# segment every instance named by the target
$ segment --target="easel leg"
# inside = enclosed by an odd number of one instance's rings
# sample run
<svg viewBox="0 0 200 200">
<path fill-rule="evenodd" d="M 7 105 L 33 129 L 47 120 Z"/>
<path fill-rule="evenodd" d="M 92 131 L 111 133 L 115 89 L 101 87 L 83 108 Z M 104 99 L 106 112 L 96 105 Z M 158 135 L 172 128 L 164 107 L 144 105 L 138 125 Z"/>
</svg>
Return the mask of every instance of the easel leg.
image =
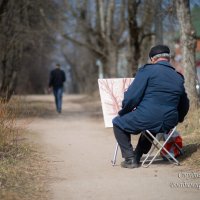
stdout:
<svg viewBox="0 0 200 200">
<path fill-rule="evenodd" d="M 116 162 L 116 159 L 119 145 L 117 144 L 119 143 L 116 143 L 114 155 L 113 160 L 110 162 L 112 162 L 112 166 L 115 166 Z"/>
</svg>

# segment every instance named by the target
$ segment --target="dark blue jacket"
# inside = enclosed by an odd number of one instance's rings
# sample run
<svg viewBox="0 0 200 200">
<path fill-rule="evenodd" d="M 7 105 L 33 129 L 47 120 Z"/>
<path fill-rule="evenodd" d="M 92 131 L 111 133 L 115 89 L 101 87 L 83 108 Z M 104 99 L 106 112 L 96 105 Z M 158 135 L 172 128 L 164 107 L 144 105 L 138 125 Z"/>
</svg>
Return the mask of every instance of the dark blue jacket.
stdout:
<svg viewBox="0 0 200 200">
<path fill-rule="evenodd" d="M 184 83 L 184 79 L 182 75 L 175 71 L 175 69 L 167 62 L 163 61 L 155 64 L 148 64 L 139 69 L 134 80 L 127 90 L 124 94 L 124 99 L 122 103 L 122 108 L 119 112 L 119 116 L 115 117 L 113 120 L 113 124 L 128 132 L 139 132 L 147 129 L 153 132 L 160 132 L 166 131 L 172 128 L 182 121 L 187 113 L 189 108 L 189 101 L 185 92 Z"/>
<path fill-rule="evenodd" d="M 63 83 L 65 82 L 66 78 L 64 71 L 58 68 L 57 68 L 53 70 L 52 70 L 50 74 L 49 85 L 49 87 L 58 88 L 63 87 Z"/>
</svg>

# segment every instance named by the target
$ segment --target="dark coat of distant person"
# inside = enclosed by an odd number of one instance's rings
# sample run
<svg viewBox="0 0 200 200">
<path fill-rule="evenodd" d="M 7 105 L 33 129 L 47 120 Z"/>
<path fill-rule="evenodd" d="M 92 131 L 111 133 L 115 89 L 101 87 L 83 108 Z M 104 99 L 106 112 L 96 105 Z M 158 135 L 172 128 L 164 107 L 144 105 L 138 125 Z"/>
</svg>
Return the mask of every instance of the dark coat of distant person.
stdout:
<svg viewBox="0 0 200 200">
<path fill-rule="evenodd" d="M 52 70 L 50 74 L 49 87 L 53 87 L 54 89 L 58 88 L 63 87 L 63 83 L 66 81 L 66 77 L 64 71 L 59 68 L 55 68 L 57 69 Z"/>
</svg>

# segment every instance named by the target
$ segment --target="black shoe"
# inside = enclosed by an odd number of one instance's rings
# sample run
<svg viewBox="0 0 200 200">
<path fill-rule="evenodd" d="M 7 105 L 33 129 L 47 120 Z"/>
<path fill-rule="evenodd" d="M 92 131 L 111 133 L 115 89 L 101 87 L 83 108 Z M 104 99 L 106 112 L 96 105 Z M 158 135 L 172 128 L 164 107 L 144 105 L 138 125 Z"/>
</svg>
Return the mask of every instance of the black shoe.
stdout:
<svg viewBox="0 0 200 200">
<path fill-rule="evenodd" d="M 124 159 L 126 160 L 122 162 L 121 163 L 121 167 L 124 168 L 138 168 L 139 167 L 139 163 L 135 158 L 134 156 L 133 158 Z"/>
</svg>

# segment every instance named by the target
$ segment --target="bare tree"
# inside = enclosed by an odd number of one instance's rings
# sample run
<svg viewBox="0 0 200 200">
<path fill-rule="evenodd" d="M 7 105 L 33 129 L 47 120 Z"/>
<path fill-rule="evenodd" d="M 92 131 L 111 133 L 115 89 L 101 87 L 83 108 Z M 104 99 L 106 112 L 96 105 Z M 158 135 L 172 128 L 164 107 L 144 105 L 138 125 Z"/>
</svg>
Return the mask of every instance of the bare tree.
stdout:
<svg viewBox="0 0 200 200">
<path fill-rule="evenodd" d="M 96 63 L 95 57 L 89 51 L 89 50 L 83 47 L 76 48 L 71 48 L 71 50 L 68 46 L 68 48 L 63 49 L 63 54 L 67 62 L 71 67 L 69 72 L 70 72 L 71 81 L 70 86 L 70 92 L 77 93 L 90 93 L 96 90 L 97 86 L 98 73 Z"/>
<path fill-rule="evenodd" d="M 95 58 L 100 60 L 103 64 L 105 76 L 109 77 L 116 76 L 116 68 L 118 57 L 118 52 L 119 48 L 123 45 L 125 41 L 122 37 L 125 30 L 125 3 L 121 3 L 116 4 L 115 0 L 103 1 L 105 0 L 98 0 L 92 1 L 86 0 L 81 3 L 81 1 L 78 1 L 76 9 L 71 5 L 71 1 L 67 1 L 68 11 L 72 13 L 71 17 L 72 17 L 76 20 L 78 29 L 79 36 L 71 35 L 68 33 L 64 34 L 64 37 L 74 43 L 85 47 L 92 53 Z M 97 10 L 94 13 L 94 7 Z M 81 38 L 80 36 L 81 32 Z"/>
<path fill-rule="evenodd" d="M 14 88 L 16 84 L 16 80 L 18 71 L 19 71 L 20 59 L 22 52 L 23 47 L 22 36 L 24 34 L 20 34 L 22 31 L 22 27 L 17 27 L 17 24 L 19 24 L 19 21 L 23 21 L 21 17 L 22 13 L 20 9 L 23 5 L 22 1 L 17 4 L 15 4 L 13 0 L 8 0 L 6 1 L 2 1 L 1 6 L 0 24 L 1 30 L 0 40 L 1 40 L 0 46 L 1 48 L 1 64 L 1 76 L 0 91 L 0 95 L 3 100 L 9 100 L 12 94 Z"/>
<path fill-rule="evenodd" d="M 128 58 L 129 68 L 133 69 L 132 70 L 132 73 L 135 74 L 139 66 L 139 61 L 142 55 L 142 47 L 145 49 L 149 49 L 149 46 L 150 42 L 144 42 L 144 40 L 148 38 L 151 42 L 152 35 L 154 35 L 154 32 L 152 31 L 153 19 L 155 12 L 153 8 L 155 7 L 156 1 L 152 0 L 142 2 L 141 0 L 128 0 L 128 21 L 129 27 L 128 25 L 129 31 L 129 43 Z"/>
<path fill-rule="evenodd" d="M 48 49 L 48 45 L 44 46 L 45 37 L 46 39 L 49 34 L 49 30 L 47 30 L 45 24 L 44 15 L 51 9 L 53 2 L 47 0 L 43 1 L 35 0 L 22 0 L 18 1 L 12 0 L 2 0 L 0 3 L 0 45 L 1 49 L 0 56 L 0 96 L 2 100 L 8 101 L 14 92 L 16 88 L 19 77 L 21 81 L 27 80 L 31 85 L 30 79 L 26 79 L 29 73 L 23 74 L 20 72 L 25 72 L 25 68 L 31 71 L 31 68 L 36 69 L 40 60 L 43 65 L 45 63 L 40 59 L 42 54 L 44 58 L 44 49 Z M 27 87 L 28 83 L 23 82 Z M 32 60 L 33 56 L 36 59 Z M 40 51 L 40 55 L 38 55 Z"/>
<path fill-rule="evenodd" d="M 196 89 L 196 82 L 195 78 L 196 76 L 195 55 L 196 42 L 195 35 L 195 31 L 192 25 L 191 20 L 190 9 L 189 0 L 176 0 L 176 7 L 178 19 L 180 24 L 181 44 L 182 53 L 183 57 L 182 64 L 184 68 L 185 83 L 187 92 L 192 106 L 195 108 L 198 106 L 198 95 Z"/>
<path fill-rule="evenodd" d="M 87 48 L 95 60 L 100 60 L 103 66 L 104 77 L 117 77 L 120 73 L 120 67 L 117 68 L 119 60 L 119 53 L 125 55 L 123 58 L 127 59 L 128 63 L 127 70 L 129 70 L 128 74 L 130 75 L 136 72 L 139 65 L 147 61 L 147 52 L 150 47 L 153 33 L 152 32 L 153 18 L 154 12 L 153 5 L 155 4 L 155 0 L 146 1 L 133 0 L 135 1 L 125 0 L 94 0 L 96 1 L 86 0 L 82 1 L 78 0 L 72 3 L 71 1 L 65 0 L 68 13 L 67 22 L 69 30 L 65 32 L 64 36 L 67 40 L 72 42 L 72 44 L 81 46 Z M 73 25 L 69 26 L 69 21 Z M 96 70 L 97 73 L 97 67 L 94 66 Z M 76 48 L 79 46 L 73 46 Z"/>
</svg>

